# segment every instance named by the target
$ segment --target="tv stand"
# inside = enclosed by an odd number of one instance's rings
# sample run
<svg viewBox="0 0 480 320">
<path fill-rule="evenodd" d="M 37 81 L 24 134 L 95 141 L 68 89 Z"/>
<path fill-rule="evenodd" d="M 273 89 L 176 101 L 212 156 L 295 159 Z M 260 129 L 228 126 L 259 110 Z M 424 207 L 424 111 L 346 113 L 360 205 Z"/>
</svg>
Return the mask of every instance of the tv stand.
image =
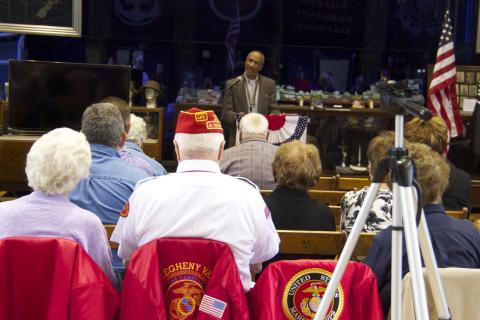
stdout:
<svg viewBox="0 0 480 320">
<path fill-rule="evenodd" d="M 39 136 L 9 135 L 2 135 L 0 138 L 0 190 L 22 192 L 31 190 L 28 186 L 25 170 L 26 160 L 26 155 L 35 141 L 39 139 Z"/>
<path fill-rule="evenodd" d="M 0 101 L 0 130 L 0 148 L 0 191 L 25 192 L 30 191 L 25 172 L 26 156 L 32 145 L 41 136 L 39 135 L 5 134 L 6 123 L 5 111 L 7 106 L 6 102 Z M 150 119 L 150 123 L 146 123 L 152 128 L 150 136 L 146 140 L 143 145 L 145 153 L 159 162 L 162 158 L 164 128 L 163 124 L 164 118 L 164 108 L 156 108 L 132 107 L 131 112 L 148 120 Z"/>
</svg>

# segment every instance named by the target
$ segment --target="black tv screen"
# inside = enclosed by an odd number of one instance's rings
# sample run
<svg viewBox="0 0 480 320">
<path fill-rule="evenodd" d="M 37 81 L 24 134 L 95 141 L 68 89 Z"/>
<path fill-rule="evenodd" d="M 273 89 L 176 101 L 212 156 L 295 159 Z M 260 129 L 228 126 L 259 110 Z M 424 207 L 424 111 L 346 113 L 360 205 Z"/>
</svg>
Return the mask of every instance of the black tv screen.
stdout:
<svg viewBox="0 0 480 320">
<path fill-rule="evenodd" d="M 130 78 L 130 66 L 105 65 L 73 63 L 15 60 L 9 60 L 9 92 L 8 125 L 10 132 L 23 132 L 42 133 L 60 127 L 68 127 L 76 130 L 80 130 L 82 113 L 88 106 L 99 101 L 108 96 L 115 96 L 128 101 Z"/>
</svg>

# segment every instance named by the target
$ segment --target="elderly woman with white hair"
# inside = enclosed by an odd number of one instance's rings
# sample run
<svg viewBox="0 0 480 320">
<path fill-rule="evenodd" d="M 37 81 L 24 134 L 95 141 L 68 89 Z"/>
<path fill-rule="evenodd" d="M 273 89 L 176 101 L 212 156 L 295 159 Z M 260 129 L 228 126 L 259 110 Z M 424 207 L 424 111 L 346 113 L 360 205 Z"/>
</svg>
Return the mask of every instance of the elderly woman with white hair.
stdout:
<svg viewBox="0 0 480 320">
<path fill-rule="evenodd" d="M 83 133 L 66 128 L 58 128 L 44 135 L 35 142 L 27 155 L 26 172 L 29 186 L 33 188 L 33 192 L 16 200 L 0 203 L 0 238 L 26 236 L 50 237 L 71 239 L 79 243 L 107 275 L 115 286 L 116 279 L 112 269 L 110 248 L 105 230 L 99 218 L 91 212 L 83 209 L 69 201 L 68 195 L 75 187 L 80 180 L 88 176 L 91 162 L 91 154 L 89 145 Z"/>
</svg>

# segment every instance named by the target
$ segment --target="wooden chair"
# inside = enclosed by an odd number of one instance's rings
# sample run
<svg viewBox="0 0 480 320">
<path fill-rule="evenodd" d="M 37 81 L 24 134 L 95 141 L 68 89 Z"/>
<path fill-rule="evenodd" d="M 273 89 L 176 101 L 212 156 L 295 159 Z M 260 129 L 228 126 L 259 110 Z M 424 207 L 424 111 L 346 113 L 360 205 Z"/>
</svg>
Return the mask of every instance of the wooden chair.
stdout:
<svg viewBox="0 0 480 320">
<path fill-rule="evenodd" d="M 365 177 L 342 177 L 338 174 L 337 173 L 336 182 L 336 186 L 335 190 L 347 191 L 358 190 L 366 186 L 369 186 L 371 183 L 370 179 Z"/>
<path fill-rule="evenodd" d="M 104 224 L 104 228 L 105 228 L 107 235 L 107 237 L 109 240 L 116 226 L 115 224 Z M 118 248 L 118 244 L 115 242 L 111 242 L 110 240 L 110 245 L 111 249 L 116 249 Z"/>
<path fill-rule="evenodd" d="M 335 256 L 340 254 L 342 247 L 342 234 L 338 231 L 316 231 L 294 230 L 277 230 L 278 233 L 281 240 L 279 254 L 322 255 L 333 255 Z"/>
</svg>

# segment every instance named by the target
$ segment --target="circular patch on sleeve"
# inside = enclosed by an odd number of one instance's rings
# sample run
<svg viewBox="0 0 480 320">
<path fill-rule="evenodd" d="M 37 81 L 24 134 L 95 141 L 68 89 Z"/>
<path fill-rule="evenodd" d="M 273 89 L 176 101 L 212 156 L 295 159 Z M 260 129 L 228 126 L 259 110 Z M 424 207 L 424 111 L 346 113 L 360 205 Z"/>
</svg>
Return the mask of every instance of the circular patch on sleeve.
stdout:
<svg viewBox="0 0 480 320">
<path fill-rule="evenodd" d="M 126 218 L 128 216 L 129 212 L 129 202 L 127 201 L 124 206 L 120 214 L 120 216 Z"/>
</svg>

